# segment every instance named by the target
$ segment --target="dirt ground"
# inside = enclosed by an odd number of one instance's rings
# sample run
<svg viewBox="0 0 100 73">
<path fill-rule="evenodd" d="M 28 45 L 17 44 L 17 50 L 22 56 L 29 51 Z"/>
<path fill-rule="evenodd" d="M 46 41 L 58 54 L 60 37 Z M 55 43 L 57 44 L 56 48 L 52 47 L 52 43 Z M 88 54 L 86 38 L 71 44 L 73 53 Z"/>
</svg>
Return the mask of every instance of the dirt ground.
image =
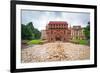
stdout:
<svg viewBox="0 0 100 73">
<path fill-rule="evenodd" d="M 22 63 L 26 63 L 37 62 L 42 62 L 57 61 L 62 61 L 77 60 L 85 60 L 90 58 L 90 47 L 85 45 L 81 45 L 70 43 L 56 42 L 52 43 L 48 43 L 41 45 L 35 45 L 31 47 L 24 49 L 22 49 L 21 54 L 21 59 Z"/>
</svg>

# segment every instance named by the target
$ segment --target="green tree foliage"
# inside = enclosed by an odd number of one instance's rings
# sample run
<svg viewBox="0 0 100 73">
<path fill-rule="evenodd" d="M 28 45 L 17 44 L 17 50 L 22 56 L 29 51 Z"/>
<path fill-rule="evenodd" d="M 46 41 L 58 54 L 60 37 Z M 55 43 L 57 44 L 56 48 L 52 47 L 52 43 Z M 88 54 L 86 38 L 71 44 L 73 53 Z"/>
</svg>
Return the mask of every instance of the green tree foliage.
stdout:
<svg viewBox="0 0 100 73">
<path fill-rule="evenodd" d="M 40 39 L 41 33 L 38 29 L 34 28 L 33 24 L 34 23 L 30 22 L 29 23 L 25 25 L 23 24 L 21 24 L 21 36 L 22 40 L 27 40 L 36 39 Z"/>
<path fill-rule="evenodd" d="M 34 28 L 33 24 L 34 23 L 30 22 L 25 26 L 29 29 L 30 29 L 31 32 L 33 32 Z"/>
<path fill-rule="evenodd" d="M 35 39 L 40 39 L 41 35 L 41 32 L 37 29 L 35 27 L 33 31 Z"/>
<path fill-rule="evenodd" d="M 86 37 L 86 39 L 90 39 L 90 22 L 88 22 L 88 24 L 84 29 L 84 33 Z"/>
<path fill-rule="evenodd" d="M 21 34 L 21 38 L 25 40 L 28 39 L 26 40 L 30 40 L 32 36 L 32 33 L 30 29 L 28 28 L 23 24 L 21 26 L 21 31 L 22 29 Z"/>
</svg>

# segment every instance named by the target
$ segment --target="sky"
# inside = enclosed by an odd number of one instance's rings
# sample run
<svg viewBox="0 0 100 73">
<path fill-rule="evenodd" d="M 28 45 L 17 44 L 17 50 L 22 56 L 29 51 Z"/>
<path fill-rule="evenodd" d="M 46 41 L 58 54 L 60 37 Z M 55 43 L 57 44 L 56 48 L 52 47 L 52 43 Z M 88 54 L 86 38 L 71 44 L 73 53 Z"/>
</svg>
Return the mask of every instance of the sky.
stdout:
<svg viewBox="0 0 100 73">
<path fill-rule="evenodd" d="M 68 23 L 70 27 L 71 25 L 71 27 L 77 25 L 81 25 L 83 27 L 87 26 L 87 24 L 90 20 L 90 14 L 89 13 L 85 13 L 79 12 L 81 13 L 77 12 L 79 13 L 74 12 L 70 12 L 56 11 L 43 11 L 29 10 L 22 10 L 21 13 L 21 24 L 26 24 L 30 22 L 32 22 L 34 27 L 38 29 L 39 30 L 45 30 L 46 26 L 49 22 L 50 21 L 64 21 Z"/>
</svg>

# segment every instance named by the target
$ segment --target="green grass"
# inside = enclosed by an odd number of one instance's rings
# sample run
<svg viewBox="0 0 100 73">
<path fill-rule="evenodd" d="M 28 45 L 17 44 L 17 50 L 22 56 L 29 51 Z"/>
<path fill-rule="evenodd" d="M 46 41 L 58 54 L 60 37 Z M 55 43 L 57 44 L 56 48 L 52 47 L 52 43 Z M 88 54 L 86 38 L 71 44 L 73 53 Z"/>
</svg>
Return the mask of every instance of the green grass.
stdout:
<svg viewBox="0 0 100 73">
<path fill-rule="evenodd" d="M 79 42 L 79 44 L 86 45 L 88 44 L 88 41 L 86 40 L 78 40 Z"/>
<path fill-rule="evenodd" d="M 28 42 L 28 45 L 37 44 L 42 44 L 43 43 L 42 40 L 38 39 L 39 40 L 32 40 Z"/>
<path fill-rule="evenodd" d="M 87 45 L 88 43 L 88 41 L 86 40 L 72 40 L 70 41 L 76 44 Z"/>
</svg>

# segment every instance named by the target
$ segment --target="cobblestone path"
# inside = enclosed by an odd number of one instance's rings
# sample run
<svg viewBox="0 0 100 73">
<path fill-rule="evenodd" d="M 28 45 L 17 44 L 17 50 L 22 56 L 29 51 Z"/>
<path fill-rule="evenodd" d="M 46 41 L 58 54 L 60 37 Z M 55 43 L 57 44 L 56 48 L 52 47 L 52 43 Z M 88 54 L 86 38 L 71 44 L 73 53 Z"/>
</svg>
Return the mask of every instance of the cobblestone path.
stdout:
<svg viewBox="0 0 100 73">
<path fill-rule="evenodd" d="M 54 43 L 48 43 L 41 45 L 34 45 L 33 47 L 25 48 L 27 49 L 22 49 L 21 54 L 21 59 L 22 63 L 39 62 L 54 61 L 62 61 L 77 60 L 83 60 L 91 58 L 90 57 L 90 47 L 89 46 L 81 45 L 70 43 L 56 42 Z"/>
</svg>

